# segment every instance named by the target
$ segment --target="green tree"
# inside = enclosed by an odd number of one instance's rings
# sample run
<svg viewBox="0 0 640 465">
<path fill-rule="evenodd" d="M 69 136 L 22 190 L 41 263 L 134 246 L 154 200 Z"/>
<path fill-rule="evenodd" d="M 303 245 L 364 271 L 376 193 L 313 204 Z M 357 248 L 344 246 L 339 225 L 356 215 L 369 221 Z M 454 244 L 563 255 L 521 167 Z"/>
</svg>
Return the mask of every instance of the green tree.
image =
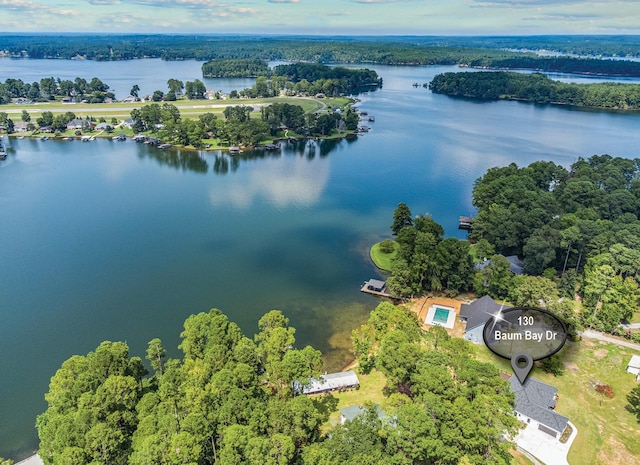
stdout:
<svg viewBox="0 0 640 465">
<path fill-rule="evenodd" d="M 27 110 L 22 110 L 21 116 L 21 120 L 24 122 L 28 122 L 31 121 L 31 117 Z"/>
<path fill-rule="evenodd" d="M 631 390 L 627 396 L 628 403 L 625 408 L 631 413 L 637 417 L 640 424 L 640 384 Z"/>
<path fill-rule="evenodd" d="M 407 204 L 400 202 L 394 211 L 393 218 L 393 222 L 391 226 L 392 234 L 397 235 L 403 227 L 408 226 L 413 226 L 412 214 Z"/>
</svg>

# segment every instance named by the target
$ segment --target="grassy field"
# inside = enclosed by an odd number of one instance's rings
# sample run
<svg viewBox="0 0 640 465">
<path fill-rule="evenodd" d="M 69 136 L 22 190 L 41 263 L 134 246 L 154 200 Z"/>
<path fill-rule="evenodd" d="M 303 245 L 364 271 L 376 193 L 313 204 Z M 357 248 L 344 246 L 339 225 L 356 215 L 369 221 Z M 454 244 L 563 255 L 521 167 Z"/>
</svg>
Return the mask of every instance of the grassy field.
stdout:
<svg viewBox="0 0 640 465">
<path fill-rule="evenodd" d="M 171 102 L 167 102 L 177 107 L 183 117 L 194 119 L 200 115 L 209 112 L 221 115 L 227 106 L 244 105 L 253 105 L 260 106 L 275 103 L 287 103 L 301 106 L 307 114 L 325 109 L 343 107 L 352 101 L 344 97 L 319 99 L 308 97 L 275 97 L 260 99 L 206 100 L 179 100 Z M 6 112 L 15 122 L 20 121 L 15 115 L 21 115 L 22 111 L 27 110 L 33 122 L 45 111 L 51 111 L 54 115 L 72 112 L 81 118 L 92 116 L 96 118 L 104 117 L 108 121 L 114 117 L 120 120 L 129 118 L 132 110 L 154 102 L 139 102 L 129 103 L 119 102 L 107 104 L 67 104 L 56 101 L 54 102 L 39 102 L 31 104 L 8 104 L 0 106 L 0 111 Z M 260 113 L 253 111 L 253 117 L 257 117 Z M 161 104 L 166 102 L 156 102 Z"/>
<path fill-rule="evenodd" d="M 639 463 L 640 451 L 640 426 L 636 418 L 625 410 L 626 395 L 636 384 L 634 377 L 626 372 L 626 365 L 631 356 L 636 352 L 610 344 L 588 339 L 575 343 L 568 343 L 561 353 L 565 368 L 564 375 L 557 377 L 547 374 L 536 368 L 532 374 L 535 378 L 558 388 L 559 401 L 556 408 L 557 412 L 568 417 L 577 428 L 579 433 L 572 446 L 568 456 L 569 463 L 573 465 L 629 465 Z M 476 346 L 478 358 L 493 363 L 506 372 L 512 372 L 509 361 L 496 357 L 483 346 Z M 609 399 L 592 389 L 595 383 L 602 383 L 611 385 L 615 395 L 614 399 Z"/>
<path fill-rule="evenodd" d="M 394 240 L 394 251 L 390 253 L 385 253 L 380 250 L 380 243 L 377 243 L 372 246 L 370 250 L 370 256 L 375 265 L 380 269 L 384 271 L 391 271 L 391 266 L 393 259 L 396 257 L 399 246 Z"/>
<path fill-rule="evenodd" d="M 324 401 L 324 404 L 330 411 L 329 421 L 324 425 L 323 432 L 327 431 L 333 426 L 339 424 L 340 414 L 340 409 L 353 405 L 362 405 L 366 402 L 370 402 L 381 405 L 384 411 L 384 404 L 386 399 L 383 394 L 383 388 L 386 382 L 385 375 L 374 369 L 370 374 L 366 375 L 362 374 L 358 374 L 360 385 L 359 389 L 333 393 L 331 402 Z M 324 396 L 317 396 L 313 399 L 320 402 Z"/>
</svg>

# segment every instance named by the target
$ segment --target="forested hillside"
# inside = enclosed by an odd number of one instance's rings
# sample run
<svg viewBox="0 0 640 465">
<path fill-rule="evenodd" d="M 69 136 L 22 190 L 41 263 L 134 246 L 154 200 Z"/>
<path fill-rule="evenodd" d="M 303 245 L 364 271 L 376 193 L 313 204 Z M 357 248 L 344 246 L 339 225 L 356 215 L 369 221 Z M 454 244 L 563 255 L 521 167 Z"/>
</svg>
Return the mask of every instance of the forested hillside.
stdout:
<svg viewBox="0 0 640 465">
<path fill-rule="evenodd" d="M 514 164 L 500 168 L 493 168 L 475 182 L 472 201 L 479 210 L 470 236 L 485 251 L 481 254 L 492 262 L 477 274 L 475 286 L 477 292 L 499 298 L 509 298 L 521 305 L 543 302 L 556 305 L 560 296 L 572 298 L 577 294 L 582 302 L 578 323 L 610 331 L 617 331 L 619 324 L 632 318 L 640 300 L 639 276 L 640 258 L 640 159 L 615 158 L 608 155 L 593 156 L 587 159 L 580 159 L 568 170 L 551 162 L 536 162 L 523 169 Z M 523 257 L 526 276 L 511 276 L 506 260 L 493 256 L 493 252 Z"/>
<path fill-rule="evenodd" d="M 496 100 L 500 99 L 525 101 L 535 103 L 547 103 L 612 109 L 635 110 L 640 109 L 640 84 L 606 83 L 580 84 L 555 81 L 541 74 L 527 74 L 498 71 L 494 72 L 456 73 L 437 74 L 428 86 L 434 93 L 487 100 Z"/>
<path fill-rule="evenodd" d="M 167 60 L 181 60 L 188 59 L 203 60 L 237 59 L 301 61 L 316 63 L 368 63 L 406 65 L 457 65 L 510 69 L 523 68 L 553 72 L 564 72 L 626 76 L 640 76 L 640 63 L 629 61 L 618 61 L 569 57 L 542 57 L 535 54 L 509 51 L 504 48 L 543 48 L 550 42 L 569 52 L 572 42 L 576 45 L 574 53 L 606 53 L 637 56 L 640 52 L 640 45 L 632 38 L 597 38 L 589 43 L 587 51 L 570 39 L 563 41 L 557 38 L 543 38 L 539 40 L 529 37 L 501 38 L 479 37 L 390 37 L 385 39 L 366 37 L 345 37 L 338 39 L 323 37 L 277 37 L 273 36 L 229 37 L 210 35 L 189 36 L 141 35 L 34 36 L 16 35 L 3 35 L 0 53 L 14 57 L 45 58 L 80 58 L 94 60 L 121 60 L 145 58 L 161 58 Z M 229 67 L 224 73 L 233 72 Z"/>
<path fill-rule="evenodd" d="M 311 347 L 295 348 L 294 330 L 280 311 L 271 311 L 260 319 L 256 336 L 249 338 L 219 310 L 193 315 L 185 321 L 181 345 L 182 359 L 169 359 L 159 338 L 149 342 L 145 357 L 152 370 L 149 374 L 140 357 L 130 356 L 125 342 L 103 342 L 93 353 L 68 359 L 52 378 L 46 398 L 49 408 L 36 419 L 41 443 L 39 453 L 46 465 L 114 464 L 119 465 L 180 464 L 267 465 L 425 464 L 457 465 L 461 463 L 508 465 L 510 444 L 502 439 L 504 432 L 514 433 L 513 395 L 495 367 L 474 360 L 467 341 L 451 339 L 441 327 L 425 334 L 419 329 L 415 316 L 407 310 L 384 302 L 372 313 L 369 323 L 361 328 L 357 348 L 367 370 L 375 364 L 386 377 L 388 400 L 383 419 L 372 406 L 364 415 L 343 425 L 331 426 L 325 423 L 338 402 L 331 394 L 312 397 L 297 394 L 312 376 L 320 376 L 321 353 Z"/>
</svg>

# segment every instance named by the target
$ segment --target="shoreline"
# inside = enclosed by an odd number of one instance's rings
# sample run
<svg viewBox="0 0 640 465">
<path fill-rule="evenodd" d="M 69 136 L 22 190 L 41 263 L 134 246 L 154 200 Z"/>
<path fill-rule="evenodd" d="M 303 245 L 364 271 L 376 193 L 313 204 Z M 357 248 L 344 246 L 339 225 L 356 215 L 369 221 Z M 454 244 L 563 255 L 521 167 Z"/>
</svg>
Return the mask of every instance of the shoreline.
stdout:
<svg viewBox="0 0 640 465">
<path fill-rule="evenodd" d="M 343 134 L 326 136 L 309 136 L 287 137 L 274 138 L 270 143 L 259 144 L 252 146 L 225 146 L 213 145 L 207 148 L 196 148 L 192 146 L 172 145 L 161 150 L 177 149 L 192 152 L 211 152 L 220 151 L 229 153 L 233 147 L 238 147 L 242 151 L 231 154 L 235 155 L 241 154 L 243 150 L 248 150 L 253 151 L 257 150 L 278 151 L 281 147 L 278 145 L 283 142 L 315 141 L 328 140 L 341 140 L 353 137 L 357 138 L 361 134 L 357 131 L 348 131 Z M 77 141 L 84 142 L 82 138 L 91 137 L 95 139 L 87 142 L 92 142 L 96 139 L 111 140 L 120 133 L 115 132 L 107 134 L 85 134 L 78 136 L 74 134 L 70 135 L 62 134 L 58 136 L 46 133 L 30 134 L 22 133 L 0 134 L 0 138 L 5 136 L 11 139 L 25 139 L 36 140 L 46 138 L 45 141 L 68 142 L 75 142 Z M 130 140 L 139 135 L 151 138 L 151 136 L 144 134 L 139 134 L 131 135 L 125 134 L 126 140 Z M 277 145 L 277 149 L 265 149 L 270 145 Z M 158 145 L 152 144 L 145 144 L 158 148 Z"/>
</svg>

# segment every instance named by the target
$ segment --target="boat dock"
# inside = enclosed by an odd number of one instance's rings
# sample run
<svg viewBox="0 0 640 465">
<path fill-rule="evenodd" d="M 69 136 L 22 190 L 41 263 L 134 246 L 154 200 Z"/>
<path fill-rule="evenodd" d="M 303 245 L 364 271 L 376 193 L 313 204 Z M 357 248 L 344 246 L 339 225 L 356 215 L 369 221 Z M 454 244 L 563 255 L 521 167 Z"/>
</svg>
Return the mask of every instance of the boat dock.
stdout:
<svg viewBox="0 0 640 465">
<path fill-rule="evenodd" d="M 393 298 L 392 295 L 387 292 L 386 282 L 375 279 L 371 279 L 363 284 L 361 291 L 362 292 L 376 296 L 381 297 Z"/>
<path fill-rule="evenodd" d="M 459 218 L 459 222 L 458 229 L 466 230 L 470 230 L 472 227 L 474 219 L 473 217 L 464 216 L 460 216 Z"/>
</svg>

